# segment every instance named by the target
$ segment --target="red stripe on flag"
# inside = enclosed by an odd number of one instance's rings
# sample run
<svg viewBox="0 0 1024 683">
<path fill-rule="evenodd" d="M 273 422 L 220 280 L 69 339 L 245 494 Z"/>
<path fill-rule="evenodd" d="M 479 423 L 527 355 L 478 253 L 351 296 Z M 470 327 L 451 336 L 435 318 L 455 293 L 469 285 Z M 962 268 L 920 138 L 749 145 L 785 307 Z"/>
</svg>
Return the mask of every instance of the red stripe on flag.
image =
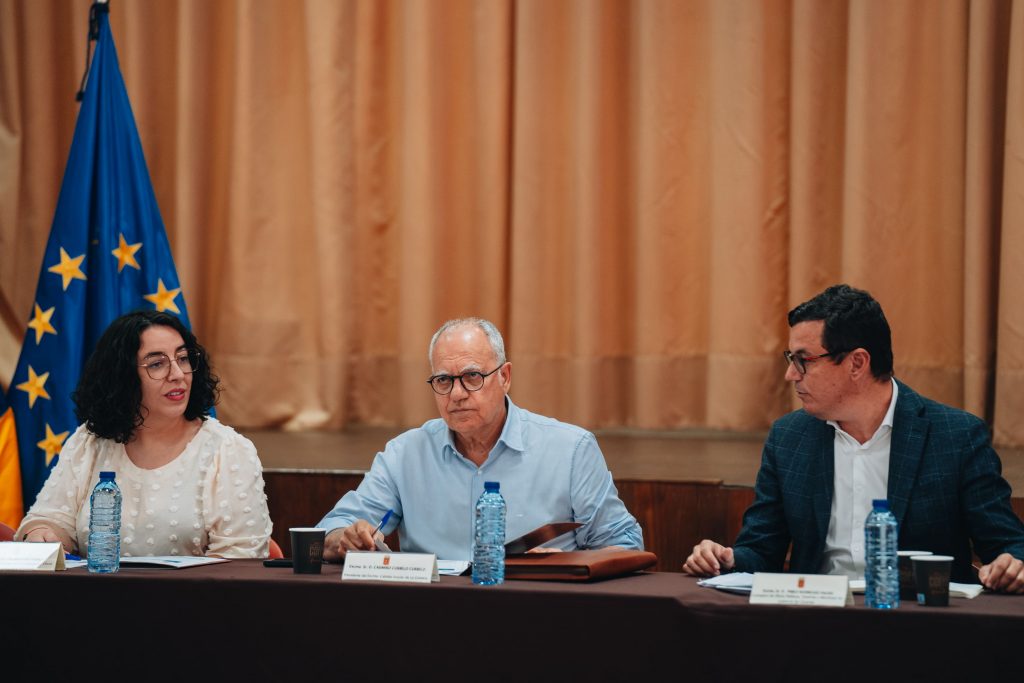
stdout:
<svg viewBox="0 0 1024 683">
<path fill-rule="evenodd" d="M 0 416 L 0 522 L 14 528 L 18 527 L 23 515 L 22 486 L 18 453 L 18 448 L 13 411 L 8 407 Z"/>
</svg>

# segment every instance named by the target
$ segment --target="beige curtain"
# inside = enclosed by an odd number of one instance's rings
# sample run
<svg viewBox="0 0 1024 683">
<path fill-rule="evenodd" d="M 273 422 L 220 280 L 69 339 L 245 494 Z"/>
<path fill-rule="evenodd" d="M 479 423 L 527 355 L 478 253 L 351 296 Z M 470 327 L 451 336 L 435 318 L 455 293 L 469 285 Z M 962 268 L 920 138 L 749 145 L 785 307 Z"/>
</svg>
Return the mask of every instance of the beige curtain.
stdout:
<svg viewBox="0 0 1024 683">
<path fill-rule="evenodd" d="M 353 423 L 409 425 L 433 416 L 424 349 L 432 331 L 447 317 L 482 314 L 504 329 L 514 370 L 513 397 L 528 408 L 591 427 L 762 429 L 794 404 L 780 358 L 789 308 L 838 280 L 869 289 L 882 303 L 893 326 L 897 374 L 923 393 L 991 419 L 999 442 L 1024 445 L 1024 86 L 1024 8 L 1010 0 L 305 0 L 113 0 L 110 23 L 196 332 L 209 348 L 226 387 L 220 417 L 238 426 L 335 427 Z M 0 382 L 8 383 L 25 328 L 77 110 L 72 98 L 83 68 L 88 1 L 0 0 Z"/>
</svg>

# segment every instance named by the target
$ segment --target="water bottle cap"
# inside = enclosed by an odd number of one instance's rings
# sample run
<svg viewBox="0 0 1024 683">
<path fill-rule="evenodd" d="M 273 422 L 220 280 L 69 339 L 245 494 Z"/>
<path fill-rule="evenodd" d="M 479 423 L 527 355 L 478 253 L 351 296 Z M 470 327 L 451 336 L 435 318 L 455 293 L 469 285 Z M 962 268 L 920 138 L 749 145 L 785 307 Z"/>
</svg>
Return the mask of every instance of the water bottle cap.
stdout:
<svg viewBox="0 0 1024 683">
<path fill-rule="evenodd" d="M 116 472 L 105 471 L 101 471 L 99 477 L 101 481 L 115 481 Z"/>
<path fill-rule="evenodd" d="M 485 491 L 490 492 L 498 492 L 500 489 L 500 482 L 485 482 L 484 487 Z"/>
<path fill-rule="evenodd" d="M 889 503 L 887 499 L 875 499 L 872 501 L 873 509 L 876 510 L 889 510 Z"/>
</svg>

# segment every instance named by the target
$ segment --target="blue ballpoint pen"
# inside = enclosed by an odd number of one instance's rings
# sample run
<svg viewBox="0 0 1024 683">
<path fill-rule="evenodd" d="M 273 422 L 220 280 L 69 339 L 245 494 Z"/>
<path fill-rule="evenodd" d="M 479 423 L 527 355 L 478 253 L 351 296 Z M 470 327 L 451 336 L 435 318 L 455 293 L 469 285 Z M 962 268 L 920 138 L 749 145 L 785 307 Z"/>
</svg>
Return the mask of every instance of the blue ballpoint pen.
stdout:
<svg viewBox="0 0 1024 683">
<path fill-rule="evenodd" d="M 377 532 L 380 532 L 384 526 L 388 521 L 393 514 L 393 510 L 389 509 L 384 515 L 380 522 L 374 530 L 370 537 L 375 536 Z"/>
<path fill-rule="evenodd" d="M 377 533 L 382 531 L 383 528 L 393 514 L 393 510 L 389 509 L 385 514 L 371 535 L 374 541 L 375 546 L 378 551 L 385 552 L 390 552 L 390 548 L 382 541 L 377 540 L 375 537 Z"/>
<path fill-rule="evenodd" d="M 69 553 L 65 553 L 65 559 L 68 560 L 77 561 L 81 561 L 82 557 Z"/>
</svg>

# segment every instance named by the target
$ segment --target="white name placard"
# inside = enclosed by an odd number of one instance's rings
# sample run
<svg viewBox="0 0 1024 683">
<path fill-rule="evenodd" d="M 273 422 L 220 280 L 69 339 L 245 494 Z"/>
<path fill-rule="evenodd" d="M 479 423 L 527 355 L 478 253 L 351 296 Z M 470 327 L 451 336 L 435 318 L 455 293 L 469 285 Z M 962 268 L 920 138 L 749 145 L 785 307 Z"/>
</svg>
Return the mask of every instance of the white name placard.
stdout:
<svg viewBox="0 0 1024 683">
<path fill-rule="evenodd" d="M 64 554 L 61 543 L 11 542 L 2 542 L 0 546 L 0 570 L 52 571 L 65 569 Z"/>
<path fill-rule="evenodd" d="M 749 602 L 753 604 L 796 605 L 841 607 L 854 604 L 849 586 L 849 580 L 847 576 L 771 573 L 754 573 L 753 586 Z"/>
<path fill-rule="evenodd" d="M 438 569 L 436 555 L 419 553 L 350 551 L 346 554 L 342 580 L 360 580 L 427 583 L 439 581 Z"/>
</svg>

